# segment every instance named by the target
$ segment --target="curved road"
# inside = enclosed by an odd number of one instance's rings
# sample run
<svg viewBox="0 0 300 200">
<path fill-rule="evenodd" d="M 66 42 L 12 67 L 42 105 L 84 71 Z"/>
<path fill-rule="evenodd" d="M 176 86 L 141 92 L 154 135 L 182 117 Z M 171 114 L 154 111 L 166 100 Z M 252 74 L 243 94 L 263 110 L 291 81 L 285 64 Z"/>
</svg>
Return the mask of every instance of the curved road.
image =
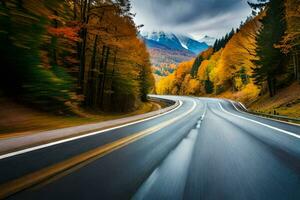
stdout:
<svg viewBox="0 0 300 200">
<path fill-rule="evenodd" d="M 166 114 L 138 123 L 75 140 L 63 142 L 55 145 L 0 159 L 0 193 L 8 183 L 21 177 L 29 181 L 36 179 L 36 172 L 63 162 L 76 156 L 91 152 L 98 148 L 102 149 L 107 146 L 111 149 L 100 155 L 89 159 L 44 181 L 10 195 L 7 199 L 133 199 L 206 199 L 217 200 L 221 199 L 236 200 L 245 199 L 296 200 L 300 199 L 300 126 L 292 125 L 251 115 L 237 110 L 240 105 L 219 99 L 165 96 L 162 97 L 181 101 L 180 107 Z"/>
</svg>

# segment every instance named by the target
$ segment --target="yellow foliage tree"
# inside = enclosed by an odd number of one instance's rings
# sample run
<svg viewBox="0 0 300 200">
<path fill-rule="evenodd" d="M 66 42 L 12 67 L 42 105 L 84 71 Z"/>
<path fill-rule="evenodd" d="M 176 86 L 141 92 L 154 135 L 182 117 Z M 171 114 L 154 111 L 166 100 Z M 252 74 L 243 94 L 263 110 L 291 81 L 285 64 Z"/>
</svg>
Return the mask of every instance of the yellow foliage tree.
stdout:
<svg viewBox="0 0 300 200">
<path fill-rule="evenodd" d="M 235 87 L 236 80 L 241 79 L 241 76 L 244 76 L 243 85 L 246 85 L 249 81 L 249 77 L 251 76 L 252 70 L 255 67 L 251 61 L 252 60 L 256 59 L 255 54 L 256 42 L 255 38 L 260 26 L 260 21 L 259 23 L 260 16 L 259 16 L 245 23 L 242 27 L 231 39 L 227 44 L 222 52 L 220 59 L 216 67 L 214 80 L 215 84 L 221 87 L 225 90 L 231 89 L 233 91 L 240 89 L 242 87 Z"/>
<path fill-rule="evenodd" d="M 197 61 L 201 62 L 195 77 L 194 70 L 193 61 L 184 62 L 179 64 L 178 67 L 174 73 L 161 80 L 158 84 L 158 90 L 160 94 L 198 95 L 205 95 L 213 93 L 222 96 L 222 93 L 226 92 L 227 97 L 237 99 L 244 102 L 251 101 L 257 97 L 259 93 L 259 89 L 253 83 L 251 78 L 252 70 L 255 67 L 251 61 L 257 59 L 255 54 L 256 42 L 256 36 L 261 25 L 259 21 L 263 14 L 262 14 L 246 22 L 233 36 L 228 42 L 224 48 L 216 52 L 211 48 L 199 55 L 202 59 Z"/>
</svg>

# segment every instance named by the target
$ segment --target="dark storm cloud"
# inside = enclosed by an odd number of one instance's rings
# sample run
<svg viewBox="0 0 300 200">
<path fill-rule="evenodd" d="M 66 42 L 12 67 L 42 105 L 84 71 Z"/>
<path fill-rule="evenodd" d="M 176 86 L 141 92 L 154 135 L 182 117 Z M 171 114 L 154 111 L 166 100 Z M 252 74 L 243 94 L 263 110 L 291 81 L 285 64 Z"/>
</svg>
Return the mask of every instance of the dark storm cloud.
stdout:
<svg viewBox="0 0 300 200">
<path fill-rule="evenodd" d="M 133 9 L 137 14 L 136 22 L 139 23 L 145 24 L 146 29 L 167 29 L 173 31 L 194 33 L 204 31 L 203 28 L 206 27 L 207 32 L 212 32 L 216 35 L 228 26 L 228 29 L 235 26 L 251 12 L 245 0 L 133 0 Z M 210 27 L 208 23 L 212 24 Z"/>
<path fill-rule="evenodd" d="M 195 20 L 201 18 L 213 17 L 217 15 L 223 14 L 227 12 L 232 12 L 237 8 L 241 1 L 239 0 L 164 0 L 162 1 L 156 0 L 150 2 L 158 6 L 154 9 L 164 16 L 164 12 L 168 12 L 173 13 L 167 19 L 169 23 L 179 24 L 184 23 Z M 159 5 L 159 2 L 162 2 L 163 7 Z"/>
</svg>

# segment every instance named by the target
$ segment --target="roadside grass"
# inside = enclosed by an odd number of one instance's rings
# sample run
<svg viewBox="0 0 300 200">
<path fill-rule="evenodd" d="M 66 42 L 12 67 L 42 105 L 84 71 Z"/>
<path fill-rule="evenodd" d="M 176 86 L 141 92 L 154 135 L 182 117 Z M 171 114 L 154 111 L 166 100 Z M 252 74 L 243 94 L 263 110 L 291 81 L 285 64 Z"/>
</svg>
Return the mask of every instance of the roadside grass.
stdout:
<svg viewBox="0 0 300 200">
<path fill-rule="evenodd" d="M 279 91 L 278 92 L 274 97 L 270 98 L 267 94 L 259 98 L 249 106 L 250 110 L 267 114 L 273 114 L 285 116 L 295 118 L 300 118 L 300 85 L 297 83 L 293 83 L 293 84 L 286 88 Z"/>
<path fill-rule="evenodd" d="M 235 101 L 239 101 L 245 104 L 251 111 L 266 114 L 278 115 L 285 116 L 293 118 L 300 118 L 300 84 L 296 82 L 287 87 L 278 91 L 277 95 L 271 98 L 268 93 L 262 96 L 254 95 L 255 96 L 247 95 L 247 93 L 243 93 L 233 92 L 229 90 L 222 93 L 218 95 L 213 94 L 209 95 L 206 95 L 206 97 L 219 98 L 223 98 L 230 99 Z"/>
</svg>

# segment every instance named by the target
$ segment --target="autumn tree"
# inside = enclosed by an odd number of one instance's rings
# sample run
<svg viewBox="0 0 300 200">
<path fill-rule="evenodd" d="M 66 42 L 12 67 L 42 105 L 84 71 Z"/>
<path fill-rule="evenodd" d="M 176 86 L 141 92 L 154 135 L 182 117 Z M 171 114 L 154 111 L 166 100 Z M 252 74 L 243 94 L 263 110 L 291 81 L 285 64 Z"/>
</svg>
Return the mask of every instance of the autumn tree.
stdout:
<svg viewBox="0 0 300 200">
<path fill-rule="evenodd" d="M 199 68 L 203 60 L 203 58 L 200 54 L 199 56 L 197 56 L 194 62 L 190 73 L 193 78 L 195 78 L 197 74 Z"/>
<path fill-rule="evenodd" d="M 259 15 L 251 20 L 245 23 L 226 45 L 223 49 L 220 57 L 220 61 L 216 65 L 211 74 L 212 80 L 216 86 L 222 88 L 222 90 L 230 90 L 234 92 L 240 90 L 248 84 L 245 83 L 242 87 L 237 83 L 243 78 L 249 78 L 252 74 L 252 69 L 256 66 L 250 61 L 256 59 L 256 55 L 255 51 L 256 47 L 256 37 L 259 29 L 261 25 L 259 21 L 260 17 Z M 250 81 L 248 79 L 247 83 Z M 239 72 L 243 71 L 243 73 Z"/>
<path fill-rule="evenodd" d="M 1 45 L 0 50 L 2 62 L 5 66 L 1 86 L 4 92 L 24 101 L 36 105 L 40 108 L 46 108 L 52 110 L 68 110 L 75 104 L 95 108 L 94 110 L 127 112 L 136 108 L 146 99 L 147 94 L 154 88 L 154 82 L 150 67 L 149 56 L 143 43 L 137 36 L 138 29 L 133 20 L 134 15 L 130 11 L 130 0 L 45 0 L 2 0 L 0 4 L 0 39 Z"/>
<path fill-rule="evenodd" d="M 208 49 L 204 51 L 197 56 L 193 64 L 191 71 L 191 76 L 194 78 L 196 78 L 198 70 L 203 60 L 205 60 L 209 59 L 212 54 L 213 54 L 214 50 L 213 48 L 208 48 Z"/>
<path fill-rule="evenodd" d="M 139 79 L 140 87 L 140 94 L 141 100 L 145 102 L 148 101 L 147 95 L 152 91 L 154 90 L 154 84 L 155 81 L 152 73 L 150 60 L 149 59 L 149 55 L 146 49 L 145 44 L 141 42 L 141 44 L 139 48 L 139 52 L 143 55 L 140 55 L 141 62 L 140 64 L 136 64 L 140 67 Z"/>
<path fill-rule="evenodd" d="M 92 4 L 90 8 L 90 15 L 87 27 L 87 35 L 85 53 L 85 67 L 83 79 L 83 93 L 85 97 L 85 105 L 109 111 L 128 111 L 138 106 L 141 100 L 146 101 L 146 95 L 154 86 L 154 82 L 150 66 L 149 56 L 143 43 L 137 37 L 137 28 L 134 23 L 130 11 L 130 5 L 129 1 L 118 1 L 118 3 L 113 4 L 110 2 L 96 4 Z"/>
<path fill-rule="evenodd" d="M 62 45 L 60 49 L 61 54 L 57 54 L 58 44 L 54 42 L 54 38 L 60 38 L 67 43 L 70 38 L 69 31 L 58 30 L 61 23 L 59 21 L 67 22 L 63 15 L 67 13 L 63 10 L 69 7 L 66 1 L 46 0 L 41 3 L 39 0 L 30 0 L 26 1 L 18 0 L 12 0 L 10 1 L 1 1 L 0 7 L 1 17 L 0 15 L 1 31 L 0 35 L 1 45 L 0 50 L 4 68 L 3 76 L 1 85 L 6 94 L 9 94 L 17 99 L 21 99 L 23 103 L 28 103 L 37 106 L 41 109 L 52 109 L 59 110 L 65 108 L 65 102 L 70 101 L 72 97 L 73 85 L 73 79 L 64 67 L 59 67 L 54 64 L 61 62 L 66 62 L 62 58 L 66 51 L 64 50 L 67 46 Z M 73 40 L 77 36 L 71 34 Z M 56 8 L 54 13 L 52 8 Z M 68 28 L 65 24 L 63 28 Z"/>
<path fill-rule="evenodd" d="M 256 59 L 256 37 L 261 26 L 260 20 L 262 16 L 260 15 L 249 18 L 230 39 L 223 48 L 216 52 L 211 48 L 203 52 L 190 64 L 180 63 L 175 72 L 158 82 L 158 92 L 161 94 L 172 94 L 195 95 L 205 96 L 206 95 L 217 95 L 222 97 L 226 93 L 227 97 L 236 98 L 241 101 L 253 101 L 258 95 L 260 90 L 254 84 L 251 75 L 255 66 L 251 61 L 252 59 Z M 194 74 L 197 69 L 196 75 Z"/>
</svg>

